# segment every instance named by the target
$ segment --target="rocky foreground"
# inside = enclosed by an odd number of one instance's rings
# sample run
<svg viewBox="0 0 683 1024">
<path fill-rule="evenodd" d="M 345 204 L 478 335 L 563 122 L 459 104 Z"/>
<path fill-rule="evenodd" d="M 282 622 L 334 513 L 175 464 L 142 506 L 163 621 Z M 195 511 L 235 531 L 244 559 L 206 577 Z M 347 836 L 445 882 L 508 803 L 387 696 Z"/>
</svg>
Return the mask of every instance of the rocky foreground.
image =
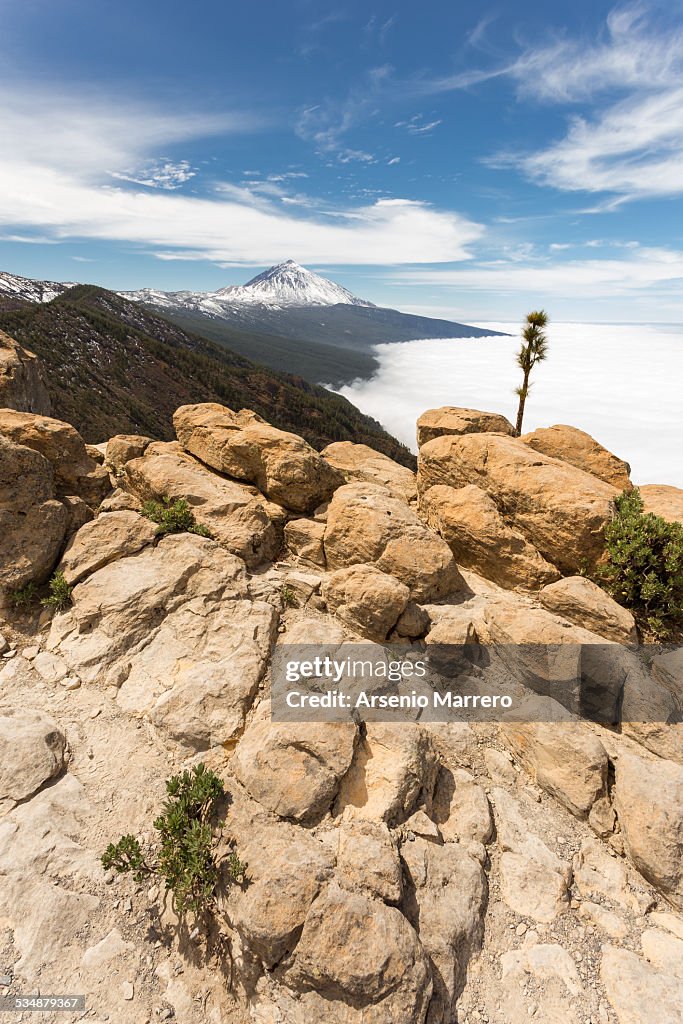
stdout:
<svg viewBox="0 0 683 1024">
<path fill-rule="evenodd" d="M 70 426 L 34 411 L 0 410 L 0 587 L 4 596 L 0 688 L 0 992 L 85 993 L 86 1014 L 42 1016 L 60 1021 L 294 1024 L 515 1024 L 533 1019 L 548 1024 L 672 1024 L 683 1020 L 683 752 L 680 719 L 680 654 L 655 652 L 646 692 L 659 714 L 612 729 L 573 719 L 548 696 L 544 721 L 526 723 L 274 724 L 270 718 L 270 661 L 277 644 L 403 641 L 412 644 L 638 643 L 635 620 L 583 574 L 600 560 L 615 496 L 630 485 L 628 466 L 578 429 L 560 425 L 516 438 L 503 416 L 462 409 L 431 410 L 418 422 L 418 475 L 363 445 L 336 442 L 319 454 L 300 438 L 275 429 L 253 413 L 212 404 L 180 407 L 175 416 L 176 442 L 121 435 L 93 448 Z M 104 873 L 99 858 L 107 843 L 126 831 L 150 836 L 169 775 L 201 760 L 219 774 L 230 796 L 224 829 L 247 868 L 248 885 L 220 888 L 216 933 L 210 936 L 177 919 L 164 892 Z M 185 499 L 210 538 L 186 532 L 162 537 L 141 510 L 144 501 Z M 17 595 L 45 583 L 56 568 L 73 588 L 70 605 L 59 612 L 15 607 Z M 664 486 L 640 489 L 647 508 L 683 522 L 683 492 Z M 625 688 L 643 683 L 637 661 L 623 648 Z"/>
</svg>

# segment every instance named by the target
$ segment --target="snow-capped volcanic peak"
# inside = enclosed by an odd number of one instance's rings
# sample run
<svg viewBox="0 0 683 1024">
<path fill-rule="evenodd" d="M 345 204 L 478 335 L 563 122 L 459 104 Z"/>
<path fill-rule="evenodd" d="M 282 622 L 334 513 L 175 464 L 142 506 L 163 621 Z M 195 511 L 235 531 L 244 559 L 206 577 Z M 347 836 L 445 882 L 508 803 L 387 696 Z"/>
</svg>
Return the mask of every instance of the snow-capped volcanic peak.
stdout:
<svg viewBox="0 0 683 1024">
<path fill-rule="evenodd" d="M 369 306 L 374 304 L 356 297 L 345 288 L 311 272 L 290 259 L 285 262 L 272 267 L 250 280 L 243 286 L 229 286 L 214 293 L 215 298 L 222 302 L 237 303 L 250 303 L 275 306 L 320 306 L 342 304 Z"/>
</svg>

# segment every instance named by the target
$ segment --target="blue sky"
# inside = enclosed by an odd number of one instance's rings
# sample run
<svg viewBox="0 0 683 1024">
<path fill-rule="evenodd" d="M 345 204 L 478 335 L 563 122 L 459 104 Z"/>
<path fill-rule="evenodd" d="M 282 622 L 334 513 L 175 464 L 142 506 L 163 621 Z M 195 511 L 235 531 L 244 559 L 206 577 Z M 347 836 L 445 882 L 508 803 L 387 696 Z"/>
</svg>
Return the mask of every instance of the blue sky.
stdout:
<svg viewBox="0 0 683 1024">
<path fill-rule="evenodd" d="M 211 289 L 245 280 L 266 265 L 291 257 L 378 303 L 463 319 L 517 319 L 532 307 L 545 306 L 556 320 L 683 321 L 683 2 L 620 5 L 583 0 L 519 0 L 515 4 L 308 2 L 238 3 L 110 0 L 0 0 L 0 268 L 28 276 L 93 282 L 120 289 L 142 287 Z"/>
</svg>

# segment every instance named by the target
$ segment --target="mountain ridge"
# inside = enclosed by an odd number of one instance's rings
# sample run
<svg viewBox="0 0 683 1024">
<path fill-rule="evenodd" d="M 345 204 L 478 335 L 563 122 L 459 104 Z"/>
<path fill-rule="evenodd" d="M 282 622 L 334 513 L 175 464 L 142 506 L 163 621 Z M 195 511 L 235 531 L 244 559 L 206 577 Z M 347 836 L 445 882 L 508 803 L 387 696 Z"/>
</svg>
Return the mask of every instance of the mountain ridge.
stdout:
<svg viewBox="0 0 683 1024">
<path fill-rule="evenodd" d="M 43 363 L 54 416 L 74 424 L 88 442 L 96 443 L 117 433 L 144 434 L 164 440 L 173 438 L 172 415 L 178 405 L 212 401 L 235 408 L 250 408 L 275 422 L 282 429 L 301 434 L 317 449 L 337 440 L 358 440 L 410 466 L 416 461 L 410 452 L 370 417 L 363 414 L 345 399 L 291 373 L 273 371 L 197 334 L 190 333 L 139 304 L 129 302 L 114 293 L 92 286 L 74 286 L 47 303 L 22 302 L 12 296 L 0 297 L 0 328 L 40 358 Z"/>
</svg>

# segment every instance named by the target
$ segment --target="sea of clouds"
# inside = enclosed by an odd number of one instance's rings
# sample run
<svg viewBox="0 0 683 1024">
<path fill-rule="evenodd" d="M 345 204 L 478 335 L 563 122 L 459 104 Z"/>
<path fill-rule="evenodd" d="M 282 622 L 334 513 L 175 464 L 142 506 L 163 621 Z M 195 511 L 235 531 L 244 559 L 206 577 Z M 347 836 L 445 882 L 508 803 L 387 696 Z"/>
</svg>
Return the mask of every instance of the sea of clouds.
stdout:
<svg viewBox="0 0 683 1024">
<path fill-rule="evenodd" d="M 634 483 L 667 483 L 683 488 L 683 325 L 630 325 L 554 323 L 548 328 L 549 350 L 547 360 L 535 368 L 525 414 L 524 431 L 559 423 L 571 424 L 586 431 L 631 465 Z M 426 409 L 447 404 L 501 412 L 514 422 L 517 404 L 514 388 L 521 380 L 515 357 L 519 344 L 519 324 L 480 322 L 477 326 L 511 333 L 512 337 L 425 340 L 377 346 L 374 351 L 381 365 L 373 379 L 355 382 L 339 391 L 363 411 L 379 420 L 388 431 L 415 450 L 415 420 Z"/>
</svg>

